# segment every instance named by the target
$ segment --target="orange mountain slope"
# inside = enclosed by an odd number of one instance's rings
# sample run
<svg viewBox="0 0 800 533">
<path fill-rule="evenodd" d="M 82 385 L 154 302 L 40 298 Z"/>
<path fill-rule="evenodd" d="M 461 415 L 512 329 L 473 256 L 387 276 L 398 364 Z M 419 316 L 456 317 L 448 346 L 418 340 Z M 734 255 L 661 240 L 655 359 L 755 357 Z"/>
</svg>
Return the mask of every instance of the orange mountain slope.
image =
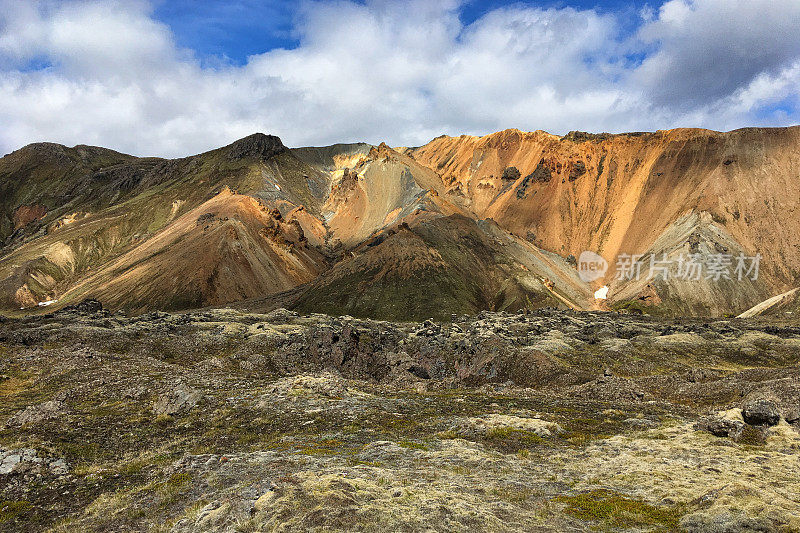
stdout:
<svg viewBox="0 0 800 533">
<path fill-rule="evenodd" d="M 794 287 L 800 271 L 800 127 L 771 129 L 745 129 L 726 133 L 689 129 L 617 135 L 572 133 L 562 138 L 542 132 L 526 133 L 511 129 L 482 137 L 440 137 L 408 153 L 419 162 L 437 170 L 451 195 L 463 198 L 479 218 L 491 218 L 507 230 L 558 254 L 578 256 L 584 249 L 598 252 L 613 264 L 600 284 L 614 280 L 614 259 L 620 254 L 643 254 L 683 216 L 708 213 L 713 224 L 730 236 L 747 255 L 761 254 L 764 289 L 772 293 Z"/>
</svg>

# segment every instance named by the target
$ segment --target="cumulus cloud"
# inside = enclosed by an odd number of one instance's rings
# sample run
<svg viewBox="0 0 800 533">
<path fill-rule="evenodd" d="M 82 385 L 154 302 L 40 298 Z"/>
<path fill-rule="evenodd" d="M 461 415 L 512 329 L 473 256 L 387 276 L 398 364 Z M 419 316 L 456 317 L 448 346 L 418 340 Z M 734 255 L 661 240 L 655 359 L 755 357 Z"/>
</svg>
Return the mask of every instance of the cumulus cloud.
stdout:
<svg viewBox="0 0 800 533">
<path fill-rule="evenodd" d="M 278 134 L 291 146 L 363 140 L 417 146 L 438 134 L 485 133 L 509 127 L 524 129 L 614 131 L 700 126 L 723 129 L 747 125 L 781 123 L 797 120 L 792 107 L 800 90 L 800 43 L 790 31 L 800 26 L 800 4 L 793 0 L 670 0 L 657 11 L 645 12 L 635 37 L 620 35 L 615 15 L 571 8 L 543 9 L 519 5 L 493 10 L 467 26 L 459 18 L 461 4 L 457 0 L 397 2 L 387 0 L 306 2 L 300 10 L 295 29 L 300 45 L 290 50 L 277 49 L 250 57 L 245 65 L 208 65 L 192 51 L 179 48 L 170 28 L 154 19 L 151 5 L 143 1 L 20 2 L 0 0 L 0 153 L 37 140 L 97 144 L 136 154 L 177 156 L 213 148 L 258 130 Z"/>
<path fill-rule="evenodd" d="M 800 40 L 796 34 L 800 25 L 800 3 L 796 0 L 671 0 L 662 6 L 657 18 L 644 25 L 638 33 L 644 42 L 657 45 L 657 51 L 645 59 L 636 73 L 635 80 L 647 93 L 654 104 L 689 109 L 715 102 L 730 95 L 750 83 L 758 76 L 777 74 L 800 58 Z"/>
</svg>

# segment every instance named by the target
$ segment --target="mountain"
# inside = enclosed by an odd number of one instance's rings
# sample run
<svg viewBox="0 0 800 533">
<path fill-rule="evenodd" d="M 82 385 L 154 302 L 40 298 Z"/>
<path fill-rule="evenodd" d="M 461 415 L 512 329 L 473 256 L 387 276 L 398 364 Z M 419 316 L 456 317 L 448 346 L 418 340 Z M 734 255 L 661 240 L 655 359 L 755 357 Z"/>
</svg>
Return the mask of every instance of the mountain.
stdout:
<svg viewBox="0 0 800 533">
<path fill-rule="evenodd" d="M 438 171 L 451 194 L 457 196 L 481 218 L 491 218 L 507 231 L 530 240 L 537 246 L 569 257 L 587 250 L 601 254 L 610 264 L 609 271 L 593 285 L 611 284 L 611 305 L 624 306 L 646 302 L 646 292 L 657 291 L 657 307 L 670 314 L 681 313 L 719 315 L 743 310 L 767 297 L 795 287 L 800 271 L 800 127 L 768 129 L 745 129 L 726 133 L 689 129 L 614 135 L 573 132 L 561 138 L 544 132 L 508 130 L 483 137 L 440 137 L 408 153 L 419 162 Z M 705 259 L 714 254 L 761 256 L 759 278 L 741 283 L 721 283 L 704 279 L 690 284 L 663 283 L 656 287 L 616 280 L 616 258 L 623 254 L 642 255 L 645 262 L 654 254 L 678 255 L 701 252 Z"/>
<path fill-rule="evenodd" d="M 111 307 L 137 311 L 166 308 L 177 309 L 225 303 L 289 288 L 309 280 L 327 267 L 327 258 L 306 244 L 322 230 L 314 226 L 328 186 L 324 174 L 295 157 L 277 137 L 257 134 L 218 150 L 178 160 L 141 159 L 93 148 L 32 145 L 0 159 L 0 189 L 10 192 L 1 216 L 8 229 L 0 263 L 0 305 L 7 309 L 36 306 L 41 301 L 58 300 L 56 307 L 90 296 L 103 298 Z"/>
<path fill-rule="evenodd" d="M 399 148 L 361 143 L 289 149 L 274 135 L 255 134 L 220 149 L 180 159 L 139 158 L 102 148 L 38 143 L 0 158 L 0 312 L 11 315 L 46 312 L 93 297 L 109 308 L 134 313 L 230 305 L 265 311 L 279 305 L 304 311 L 403 320 L 551 306 L 576 309 L 614 309 L 664 315 L 734 315 L 800 285 L 800 128 L 741 129 L 726 133 L 692 129 L 623 134 L 572 133 L 561 137 L 542 132 L 504 131 L 485 136 L 438 137 L 420 148 Z M 609 268 L 590 282 L 580 280 L 577 261 L 586 250 L 604 258 Z M 688 258 L 706 270 L 696 277 L 680 277 Z M 594 291 L 608 285 L 608 300 L 594 300 Z M 660 265 L 662 276 L 648 278 L 649 265 Z M 714 275 L 710 268 L 722 260 L 726 269 Z M 746 258 L 749 271 L 735 270 Z"/>
<path fill-rule="evenodd" d="M 554 254 L 546 254 L 504 232 L 493 224 L 454 214 L 449 216 L 429 217 L 411 224 L 404 222 L 381 233 L 352 251 L 351 256 L 341 261 L 329 272 L 315 280 L 296 302 L 295 307 L 302 312 L 322 312 L 335 315 L 374 316 L 390 319 L 409 320 L 425 317 L 446 320 L 453 314 L 473 314 L 486 309 L 515 311 L 531 307 L 588 307 L 589 300 L 578 276 L 563 259 Z M 547 287 L 546 276 L 554 277 L 561 274 L 565 277 L 560 289 L 567 294 L 562 297 L 556 289 Z"/>
</svg>

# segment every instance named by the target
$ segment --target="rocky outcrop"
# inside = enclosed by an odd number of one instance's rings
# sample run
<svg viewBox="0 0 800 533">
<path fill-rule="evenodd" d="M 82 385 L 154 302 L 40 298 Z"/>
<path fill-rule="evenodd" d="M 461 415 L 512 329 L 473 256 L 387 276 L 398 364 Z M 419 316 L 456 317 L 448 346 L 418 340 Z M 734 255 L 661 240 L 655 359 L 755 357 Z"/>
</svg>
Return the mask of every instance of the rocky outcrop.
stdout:
<svg viewBox="0 0 800 533">
<path fill-rule="evenodd" d="M 29 477 L 33 474 L 34 478 L 40 478 L 44 475 L 52 475 L 59 476 L 69 473 L 69 465 L 64 459 L 43 457 L 36 450 L 31 448 L 17 449 L 6 449 L 0 448 L 0 476 L 17 476 L 24 475 Z M 0 477 L 0 482 L 5 481 Z"/>
<path fill-rule="evenodd" d="M 507 167 L 503 172 L 501 179 L 505 181 L 515 181 L 521 177 L 520 171 L 515 167 Z"/>
<path fill-rule="evenodd" d="M 228 146 L 225 149 L 230 160 L 239 160 L 247 157 L 251 157 L 266 160 L 275 156 L 288 150 L 283 144 L 279 137 L 272 135 L 268 135 L 261 133 L 257 133 L 241 139 Z"/>
<path fill-rule="evenodd" d="M 157 415 L 167 415 L 172 416 L 187 412 L 197 405 L 203 399 L 203 393 L 181 382 L 169 391 L 161 395 L 153 406 L 153 412 Z"/>
<path fill-rule="evenodd" d="M 38 405 L 28 407 L 11 417 L 6 423 L 6 427 L 20 427 L 37 424 L 60 417 L 66 412 L 66 406 L 61 400 L 52 400 Z"/>
<path fill-rule="evenodd" d="M 774 401 L 764 398 L 760 398 L 749 401 L 745 403 L 742 409 L 742 419 L 748 424 L 756 426 L 772 426 L 777 425 L 781 418 L 777 405 Z"/>
<path fill-rule="evenodd" d="M 587 173 L 586 164 L 582 161 L 577 161 L 572 164 L 569 174 L 568 179 L 571 183 Z"/>
</svg>

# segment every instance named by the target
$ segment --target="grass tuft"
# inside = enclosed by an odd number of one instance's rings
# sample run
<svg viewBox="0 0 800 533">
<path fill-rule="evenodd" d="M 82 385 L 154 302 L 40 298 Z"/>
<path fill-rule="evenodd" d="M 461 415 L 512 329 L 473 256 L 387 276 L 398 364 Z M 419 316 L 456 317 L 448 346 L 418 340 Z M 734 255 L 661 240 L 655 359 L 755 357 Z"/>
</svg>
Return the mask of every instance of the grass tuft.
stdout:
<svg viewBox="0 0 800 533">
<path fill-rule="evenodd" d="M 605 525 L 616 528 L 654 526 L 670 531 L 679 529 L 679 521 L 683 513 L 675 507 L 656 507 L 643 501 L 629 498 L 612 491 L 601 489 L 586 493 L 570 496 L 560 496 L 555 500 L 567 504 L 565 512 L 583 520 L 603 522 Z"/>
<path fill-rule="evenodd" d="M 8 522 L 29 511 L 34 507 L 28 501 L 2 501 L 0 504 L 0 523 Z"/>
</svg>

